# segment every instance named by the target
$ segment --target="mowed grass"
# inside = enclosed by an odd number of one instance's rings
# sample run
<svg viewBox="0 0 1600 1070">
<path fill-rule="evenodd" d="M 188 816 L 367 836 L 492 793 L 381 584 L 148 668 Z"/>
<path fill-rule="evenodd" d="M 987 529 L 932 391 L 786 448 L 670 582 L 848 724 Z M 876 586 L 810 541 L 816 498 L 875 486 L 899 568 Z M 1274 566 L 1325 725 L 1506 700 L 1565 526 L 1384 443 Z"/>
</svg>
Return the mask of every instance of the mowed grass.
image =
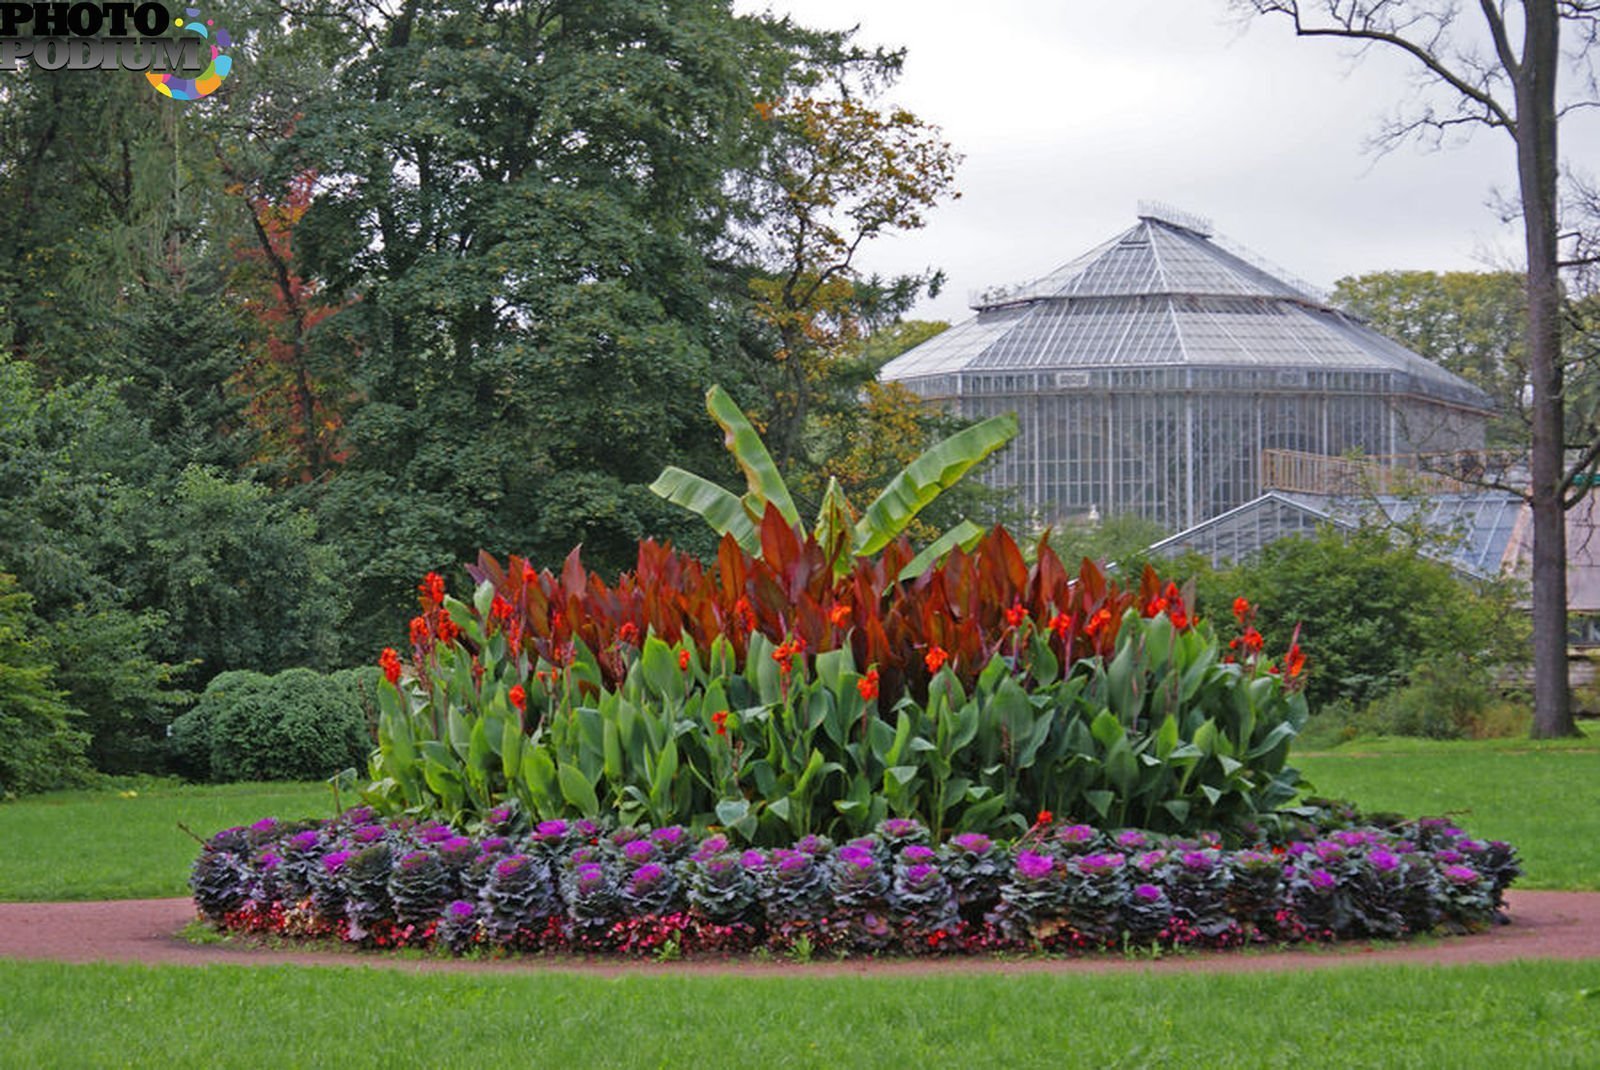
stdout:
<svg viewBox="0 0 1600 1070">
<path fill-rule="evenodd" d="M 0 1016 L 0 1062 L 16 1066 L 390 1067 L 394 1066 L 765 1067 L 1093 1066 L 1098 1067 L 1588 1067 L 1600 1048 L 1600 963 L 1519 963 L 1490 967 L 1348 967 L 1292 973 L 1212 975 L 1160 971 L 1112 976 L 1017 974 L 812 977 L 796 972 L 770 977 L 639 975 L 605 978 L 556 973 L 422 975 L 362 968 L 74 966 L 0 961 L 6 1013 Z"/>
<path fill-rule="evenodd" d="M 0 804 L 0 900 L 80 900 L 177 896 L 187 894 L 186 878 L 199 845 L 178 827 L 180 822 L 201 836 L 265 817 L 332 816 L 332 796 L 327 784 L 257 783 L 206 786 L 148 782 L 129 792 L 111 790 L 52 793 Z"/>
<path fill-rule="evenodd" d="M 1392 811 L 1412 816 L 1452 814 L 1476 837 L 1508 840 L 1520 849 L 1526 873 L 1517 888 L 1600 890 L 1600 775 L 1600 738 L 1588 738 L 1537 743 L 1527 740 L 1448 742 L 1416 740 L 1356 740 L 1332 751 L 1291 755 L 1291 763 L 1311 780 L 1318 794 L 1352 800 L 1368 811 Z"/>
</svg>

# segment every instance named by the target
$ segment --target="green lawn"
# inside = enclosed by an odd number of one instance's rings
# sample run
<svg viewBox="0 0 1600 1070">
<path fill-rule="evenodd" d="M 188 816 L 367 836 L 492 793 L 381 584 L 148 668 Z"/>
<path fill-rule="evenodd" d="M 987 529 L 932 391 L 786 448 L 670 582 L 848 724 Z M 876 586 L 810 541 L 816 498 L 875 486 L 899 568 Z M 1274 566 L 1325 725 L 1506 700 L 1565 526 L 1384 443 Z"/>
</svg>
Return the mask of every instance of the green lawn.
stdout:
<svg viewBox="0 0 1600 1070">
<path fill-rule="evenodd" d="M 1414 816 L 1453 813 L 1473 835 L 1510 841 L 1522 852 L 1526 874 L 1516 887 L 1600 890 L 1600 801 L 1600 740 L 1592 738 L 1535 745 L 1524 739 L 1458 743 L 1415 740 L 1357 740 L 1334 751 L 1293 756 L 1290 763 L 1301 769 L 1321 794 L 1349 799 L 1369 810 L 1391 810 Z"/>
<path fill-rule="evenodd" d="M 264 817 L 331 816 L 332 796 L 327 785 L 286 783 L 191 786 L 150 782 L 132 792 L 94 791 L 53 793 L 0 804 L 0 900 L 48 900 L 163 897 L 187 894 L 186 877 L 199 845 L 177 826 L 181 822 L 201 836 Z"/>
<path fill-rule="evenodd" d="M 557 973 L 420 975 L 361 968 L 330 968 L 78 966 L 0 962 L 6 1013 L 0 1016 L 0 1060 L 15 1066 L 391 1067 L 397 1065 L 627 1067 L 853 1067 L 1034 1066 L 1156 1067 L 1577 1067 L 1594 1065 L 1600 963 L 1554 963 L 1452 968 L 1344 968 L 1282 974 L 980 975 L 806 977 L 803 968 L 781 976 L 751 978 L 658 974 L 600 978 Z"/>
</svg>

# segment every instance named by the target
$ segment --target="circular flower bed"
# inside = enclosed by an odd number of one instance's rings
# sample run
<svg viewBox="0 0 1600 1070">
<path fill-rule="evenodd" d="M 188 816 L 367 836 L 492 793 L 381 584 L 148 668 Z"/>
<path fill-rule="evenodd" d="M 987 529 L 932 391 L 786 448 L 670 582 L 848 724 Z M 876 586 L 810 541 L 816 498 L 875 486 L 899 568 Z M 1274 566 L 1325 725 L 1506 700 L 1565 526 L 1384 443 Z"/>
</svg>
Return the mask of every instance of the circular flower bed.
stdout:
<svg viewBox="0 0 1600 1070">
<path fill-rule="evenodd" d="M 1500 917 L 1505 889 L 1520 872 L 1515 851 L 1506 843 L 1477 841 L 1443 818 L 1380 826 L 1345 808 L 1325 806 L 1275 840 L 1227 850 L 1213 834 L 1181 839 L 1133 829 L 1110 832 L 1052 822 L 1047 813 L 1012 844 L 967 832 L 934 847 L 925 826 L 910 818 L 882 821 L 874 834 L 838 844 L 811 834 L 786 847 L 740 850 L 722 834 L 697 835 L 680 826 L 607 828 L 586 819 L 528 822 L 512 805 L 494 810 L 480 833 L 468 836 L 441 822 L 383 821 L 363 806 L 328 822 L 267 820 L 212 836 L 195 865 L 190 882 L 201 914 L 223 930 L 335 939 L 369 947 L 433 947 L 459 953 L 486 950 L 666 953 L 807 948 L 842 953 L 967 953 L 1009 949 L 1082 950 L 1135 946 L 1223 947 L 1480 929 Z"/>
</svg>

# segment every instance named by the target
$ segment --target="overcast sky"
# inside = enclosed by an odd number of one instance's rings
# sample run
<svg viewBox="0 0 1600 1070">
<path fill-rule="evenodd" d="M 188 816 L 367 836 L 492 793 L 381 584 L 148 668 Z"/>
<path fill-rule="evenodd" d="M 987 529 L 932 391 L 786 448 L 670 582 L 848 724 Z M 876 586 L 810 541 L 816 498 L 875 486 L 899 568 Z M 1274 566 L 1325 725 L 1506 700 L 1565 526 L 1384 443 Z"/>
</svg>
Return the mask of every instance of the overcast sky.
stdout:
<svg viewBox="0 0 1600 1070">
<path fill-rule="evenodd" d="M 942 266 L 949 278 L 945 293 L 915 310 L 917 318 L 964 319 L 972 292 L 1039 276 L 1134 224 L 1140 200 L 1158 200 L 1212 220 L 1217 233 L 1293 275 L 1325 288 L 1341 276 L 1385 269 L 1479 270 L 1520 264 L 1518 230 L 1501 224 L 1489 204 L 1495 189 L 1515 191 L 1513 145 L 1505 132 L 1478 129 L 1465 144 L 1434 151 L 1410 145 L 1380 157 L 1366 148 L 1384 117 L 1416 94 L 1403 56 L 1376 51 L 1356 59 L 1340 41 L 1299 39 L 1276 19 L 1242 23 L 1223 0 L 868 0 L 775 0 L 738 6 L 791 13 L 799 23 L 835 29 L 860 24 L 859 41 L 908 49 L 904 78 L 883 97 L 934 124 L 965 158 L 957 176 L 962 198 L 935 209 L 925 230 L 880 240 L 862 259 L 866 269 L 892 273 Z M 1600 122 L 1590 118 L 1563 127 L 1563 157 L 1600 164 Z"/>
</svg>

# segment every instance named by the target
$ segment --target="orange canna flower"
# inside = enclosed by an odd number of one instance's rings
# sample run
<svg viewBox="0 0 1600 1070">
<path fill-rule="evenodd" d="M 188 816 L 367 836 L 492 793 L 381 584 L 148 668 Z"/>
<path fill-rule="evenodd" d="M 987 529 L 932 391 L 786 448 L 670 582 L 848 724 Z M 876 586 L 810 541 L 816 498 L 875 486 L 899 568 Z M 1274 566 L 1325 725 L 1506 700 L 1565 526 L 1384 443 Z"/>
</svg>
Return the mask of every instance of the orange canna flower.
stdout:
<svg viewBox="0 0 1600 1070">
<path fill-rule="evenodd" d="M 925 663 L 929 673 L 937 673 L 946 663 L 949 659 L 949 654 L 941 646 L 935 645 L 928 650 L 925 656 Z"/>
<path fill-rule="evenodd" d="M 870 701 L 877 698 L 879 694 L 879 674 L 877 669 L 873 668 L 868 671 L 857 684 L 858 692 L 863 700 Z"/>
<path fill-rule="evenodd" d="M 392 648 L 385 648 L 382 652 L 379 662 L 385 676 L 392 685 L 398 686 L 402 669 L 400 660 L 397 651 Z"/>
</svg>

